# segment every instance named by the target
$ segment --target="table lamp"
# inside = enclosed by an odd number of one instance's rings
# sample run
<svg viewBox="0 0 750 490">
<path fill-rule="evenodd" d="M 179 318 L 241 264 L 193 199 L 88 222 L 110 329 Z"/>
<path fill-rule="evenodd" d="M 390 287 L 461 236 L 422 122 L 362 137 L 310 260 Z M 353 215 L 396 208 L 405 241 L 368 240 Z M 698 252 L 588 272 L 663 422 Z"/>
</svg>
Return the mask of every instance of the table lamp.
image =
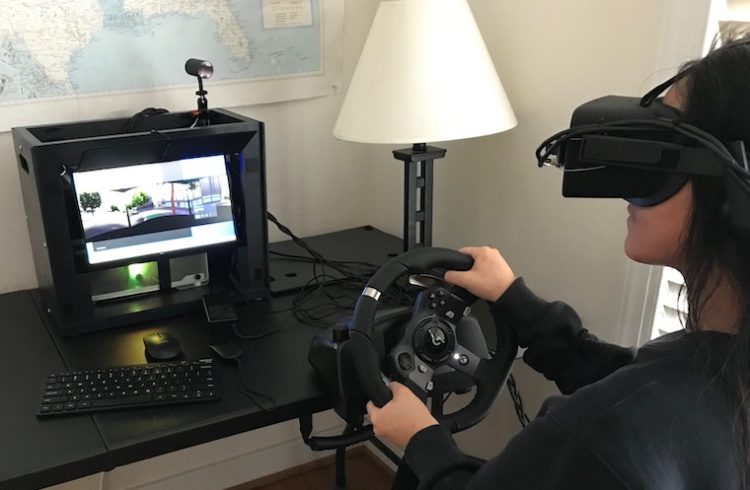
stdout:
<svg viewBox="0 0 750 490">
<path fill-rule="evenodd" d="M 384 144 L 412 144 L 410 148 L 393 151 L 394 158 L 404 162 L 404 251 L 432 245 L 432 208 L 433 162 L 446 154 L 445 149 L 428 146 L 426 142 L 440 142 L 489 135 L 513 128 L 517 121 L 466 0 L 384 0 L 380 4 L 346 95 L 333 132 L 336 138 L 354 142 Z"/>
</svg>

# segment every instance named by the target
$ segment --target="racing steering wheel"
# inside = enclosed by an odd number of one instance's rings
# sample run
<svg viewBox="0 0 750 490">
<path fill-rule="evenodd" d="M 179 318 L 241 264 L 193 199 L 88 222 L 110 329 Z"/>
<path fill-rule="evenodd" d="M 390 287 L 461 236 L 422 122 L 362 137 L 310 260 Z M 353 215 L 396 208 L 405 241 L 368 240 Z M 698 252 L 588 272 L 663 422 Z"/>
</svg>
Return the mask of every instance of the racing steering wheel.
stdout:
<svg viewBox="0 0 750 490">
<path fill-rule="evenodd" d="M 436 281 L 421 293 L 414 307 L 412 317 L 404 326 L 402 335 L 385 357 L 379 354 L 373 324 L 381 295 L 398 279 L 405 275 L 427 273 L 437 270 L 469 270 L 473 264 L 473 258 L 454 250 L 438 248 L 423 248 L 404 253 L 386 263 L 371 277 L 356 304 L 350 328 L 350 344 L 355 370 L 364 391 L 377 407 L 382 407 L 392 399 L 392 393 L 383 380 L 383 363 L 387 362 L 392 377 L 408 386 L 415 394 L 424 400 L 431 395 L 438 377 L 460 373 L 471 379 L 476 388 L 473 398 L 467 406 L 452 414 L 438 416 L 438 421 L 453 433 L 464 430 L 480 422 L 487 414 L 508 376 L 517 351 L 517 344 L 510 330 L 496 324 L 496 345 L 489 350 L 483 335 L 460 335 L 459 324 L 470 319 L 471 307 L 478 299 L 463 288 L 452 287 L 441 281 Z"/>
</svg>

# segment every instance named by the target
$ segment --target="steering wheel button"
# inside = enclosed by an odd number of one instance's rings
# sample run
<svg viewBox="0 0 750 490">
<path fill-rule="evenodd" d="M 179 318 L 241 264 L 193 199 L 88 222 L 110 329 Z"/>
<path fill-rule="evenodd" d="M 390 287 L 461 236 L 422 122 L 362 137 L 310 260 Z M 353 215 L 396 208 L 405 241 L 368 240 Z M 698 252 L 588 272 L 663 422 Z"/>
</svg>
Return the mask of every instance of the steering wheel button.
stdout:
<svg viewBox="0 0 750 490">
<path fill-rule="evenodd" d="M 428 381 L 425 386 L 426 391 L 431 392 L 434 386 L 432 381 Z"/>
<path fill-rule="evenodd" d="M 449 319 L 454 319 L 455 315 L 455 314 L 452 310 L 448 310 L 450 311 L 445 312 L 445 316 Z"/>
<path fill-rule="evenodd" d="M 422 364 L 421 363 L 418 367 L 418 371 L 421 373 L 425 373 L 427 370 L 426 366 Z"/>
<path fill-rule="evenodd" d="M 463 316 L 466 316 L 470 314 L 471 313 L 471 309 L 468 305 L 463 312 Z"/>
<path fill-rule="evenodd" d="M 441 289 L 438 291 L 438 295 L 441 297 L 445 296 L 446 293 L 445 290 Z"/>
<path fill-rule="evenodd" d="M 446 303 L 445 300 L 440 300 L 439 305 L 441 306 L 445 306 Z"/>
<path fill-rule="evenodd" d="M 407 353 L 403 353 L 398 356 L 398 363 L 400 368 L 404 371 L 411 371 L 413 368 L 413 361 L 411 355 Z"/>
<path fill-rule="evenodd" d="M 436 298 L 436 297 L 435 293 L 430 293 L 429 295 L 429 299 L 431 299 L 431 300 Z"/>
<path fill-rule="evenodd" d="M 430 304 L 430 308 L 432 309 L 436 309 L 437 305 L 435 302 L 433 302 Z"/>
<path fill-rule="evenodd" d="M 461 355 L 458 361 L 459 361 L 459 364 L 463 366 L 467 365 L 469 363 L 469 359 L 468 356 L 464 355 Z"/>
</svg>

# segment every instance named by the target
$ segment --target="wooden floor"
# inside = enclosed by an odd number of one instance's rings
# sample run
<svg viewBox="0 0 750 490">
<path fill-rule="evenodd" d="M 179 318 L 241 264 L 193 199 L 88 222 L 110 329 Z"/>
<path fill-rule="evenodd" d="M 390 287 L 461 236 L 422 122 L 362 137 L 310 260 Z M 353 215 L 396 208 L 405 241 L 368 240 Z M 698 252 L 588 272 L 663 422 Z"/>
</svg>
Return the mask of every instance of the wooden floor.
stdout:
<svg viewBox="0 0 750 490">
<path fill-rule="evenodd" d="M 233 487 L 227 490 L 330 490 L 335 489 L 335 469 L 333 456 L 332 456 L 271 475 Z M 390 490 L 394 474 L 391 469 L 364 447 L 358 447 L 347 451 L 347 460 L 346 464 L 347 482 L 346 490 Z"/>
</svg>

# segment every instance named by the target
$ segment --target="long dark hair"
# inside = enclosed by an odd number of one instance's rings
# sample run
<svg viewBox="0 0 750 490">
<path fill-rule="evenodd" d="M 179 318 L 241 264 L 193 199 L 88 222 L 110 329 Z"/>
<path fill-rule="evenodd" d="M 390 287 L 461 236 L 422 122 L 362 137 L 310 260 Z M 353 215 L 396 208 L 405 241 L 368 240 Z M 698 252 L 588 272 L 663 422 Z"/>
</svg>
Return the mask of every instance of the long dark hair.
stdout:
<svg viewBox="0 0 750 490">
<path fill-rule="evenodd" d="M 710 177 L 695 177 L 691 179 L 693 187 L 693 205 L 688 232 L 684 241 L 685 264 L 682 270 L 687 288 L 688 312 L 685 325 L 689 331 L 702 330 L 704 307 L 723 279 L 736 294 L 736 302 L 739 308 L 738 331 L 728 355 L 719 366 L 717 378 L 736 412 L 736 435 L 744 488 L 748 488 L 750 477 L 750 233 L 732 226 L 727 212 L 726 191 L 722 180 Z M 711 133 L 726 142 L 742 140 L 750 151 L 750 36 L 733 35 L 734 39 L 724 39 L 719 47 L 700 60 L 688 64 L 681 70 L 684 75 L 681 90 L 685 120 Z"/>
</svg>

